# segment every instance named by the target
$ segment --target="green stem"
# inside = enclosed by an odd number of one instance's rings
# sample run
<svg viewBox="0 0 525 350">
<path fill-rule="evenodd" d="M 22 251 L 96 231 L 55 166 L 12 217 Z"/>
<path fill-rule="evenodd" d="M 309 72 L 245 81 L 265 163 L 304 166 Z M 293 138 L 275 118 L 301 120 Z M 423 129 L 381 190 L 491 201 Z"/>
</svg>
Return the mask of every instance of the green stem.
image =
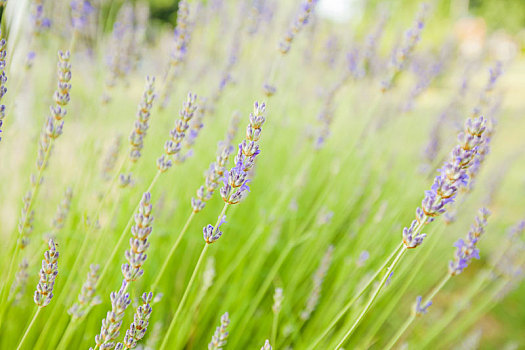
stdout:
<svg viewBox="0 0 525 350">
<path fill-rule="evenodd" d="M 157 274 L 157 276 L 151 287 L 152 292 L 156 293 L 157 288 L 159 283 L 167 268 L 177 248 L 186 232 L 196 213 L 192 211 L 181 231 L 177 239 L 171 248 L 160 270 Z"/>
<path fill-rule="evenodd" d="M 177 309 L 172 320 L 170 324 L 167 332 L 163 339 L 163 341 L 160 347 L 160 350 L 166 349 L 168 342 L 170 336 L 174 329 L 176 322 L 184 304 L 188 296 L 192 286 L 196 278 L 200 266 L 204 260 L 205 255 L 209 246 L 206 242 L 200 254 L 199 258 L 184 292 L 181 300 L 178 305 Z"/>
<path fill-rule="evenodd" d="M 329 325 L 316 339 L 306 350 L 312 350 L 316 348 L 319 344 L 329 333 L 341 319 L 348 311 L 351 307 L 363 294 L 377 277 L 386 267 L 389 263 L 399 251 L 403 245 L 401 242 L 396 248 L 383 263 L 382 265 L 374 274 L 369 280 L 360 290 L 342 309 L 335 317 Z"/>
<path fill-rule="evenodd" d="M 72 336 L 77 328 L 78 324 L 79 323 L 72 319 L 71 320 L 68 324 L 64 333 L 60 341 L 57 346 L 56 350 L 59 350 L 67 347 L 70 341 Z"/>
<path fill-rule="evenodd" d="M 18 345 L 17 350 L 20 350 L 29 333 L 37 318 L 42 308 L 40 307 L 38 307 L 30 323 L 26 329 L 23 336 Z"/>
<path fill-rule="evenodd" d="M 397 255 L 392 263 L 388 268 L 379 285 L 374 292 L 365 306 L 361 313 L 357 319 L 338 344 L 335 348 L 335 350 L 339 350 L 347 340 L 352 334 L 367 314 L 371 308 L 375 300 L 384 286 L 388 278 L 402 258 L 408 249 L 404 246 L 398 251 Z"/>
<path fill-rule="evenodd" d="M 11 259 L 7 276 L 2 286 L 0 301 L 0 305 L 2 305 L 2 311 L 0 311 L 0 315 L 4 316 L 3 315 L 4 311 L 3 311 L 7 304 L 6 300 L 7 298 L 9 288 L 11 285 L 10 281 L 13 277 L 14 269 L 19 253 L 21 249 L 20 244 L 22 238 L 27 224 L 27 221 L 33 208 L 34 203 L 39 191 L 43 173 L 44 170 L 47 166 L 50 154 L 54 144 L 54 140 L 55 139 L 51 138 L 41 166 L 38 172 L 32 195 L 30 200 L 26 214 L 22 223 L 21 222 L 20 230 L 19 234 L 15 243 L 15 247 L 11 251 Z M 2 321 L 0 320 L 0 326 Z"/>
<path fill-rule="evenodd" d="M 276 345 L 277 331 L 278 327 L 279 313 L 275 313 L 273 319 L 272 326 L 271 339 L 271 343 L 276 349 Z"/>
</svg>

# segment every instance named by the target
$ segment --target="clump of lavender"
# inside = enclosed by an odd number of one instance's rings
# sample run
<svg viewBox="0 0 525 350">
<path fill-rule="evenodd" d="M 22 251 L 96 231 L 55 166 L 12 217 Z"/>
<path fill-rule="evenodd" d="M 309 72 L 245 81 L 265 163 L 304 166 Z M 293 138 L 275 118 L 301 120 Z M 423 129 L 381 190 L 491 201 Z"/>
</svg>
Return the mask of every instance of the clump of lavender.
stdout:
<svg viewBox="0 0 525 350">
<path fill-rule="evenodd" d="M 302 4 L 299 12 L 286 33 L 279 43 L 279 50 L 283 55 L 288 53 L 291 47 L 291 45 L 295 37 L 309 21 L 312 12 L 318 0 L 305 0 Z"/>
<path fill-rule="evenodd" d="M 403 231 L 403 242 L 406 248 L 414 248 L 422 244 L 425 234 L 419 234 L 424 225 L 431 222 L 438 216 L 444 213 L 448 204 L 453 203 L 460 187 L 467 185 L 468 181 L 468 170 L 472 165 L 482 139 L 486 126 L 486 120 L 482 117 L 466 119 L 464 130 L 458 137 L 459 144 L 452 151 L 448 161 L 444 163 L 435 179 L 430 191 L 426 191 L 421 207 L 416 208 L 416 218 L 409 227 L 405 227 Z"/>
<path fill-rule="evenodd" d="M 59 253 L 56 248 L 55 242 L 51 238 L 48 243 L 49 248 L 44 254 L 44 258 L 42 261 L 42 267 L 39 273 L 40 279 L 37 285 L 34 295 L 34 302 L 40 308 L 48 305 L 53 297 L 53 290 L 56 278 L 58 274 L 58 263 Z"/>
<path fill-rule="evenodd" d="M 227 342 L 228 335 L 227 328 L 230 322 L 228 312 L 227 312 L 221 316 L 220 322 L 220 326 L 216 328 L 214 335 L 212 337 L 211 341 L 208 345 L 208 350 L 221 350 L 223 346 L 225 346 Z"/>
<path fill-rule="evenodd" d="M 250 181 L 249 174 L 255 163 L 256 156 L 260 153 L 259 144 L 258 142 L 260 138 L 262 130 L 261 129 L 265 121 L 264 113 L 266 108 L 265 103 L 260 104 L 255 101 L 254 108 L 254 112 L 250 114 L 250 122 L 246 130 L 246 139 L 241 142 L 238 146 L 238 152 L 235 158 L 235 166 L 225 173 L 223 180 L 223 186 L 220 191 L 221 196 L 226 205 L 237 204 L 247 196 L 250 189 L 248 185 Z M 203 228 L 203 236 L 208 245 L 218 240 L 223 233 L 218 229 L 225 221 L 225 216 L 218 217 L 218 222 L 216 226 L 209 224 Z"/>
<path fill-rule="evenodd" d="M 315 309 L 319 301 L 321 294 L 323 282 L 331 263 L 334 248 L 331 244 L 326 251 L 321 261 L 319 266 L 315 272 L 312 278 L 313 282 L 313 287 L 307 300 L 305 307 L 300 315 L 301 320 L 306 321 L 310 319 L 311 315 Z"/>
<path fill-rule="evenodd" d="M 32 29 L 33 35 L 37 36 L 39 35 L 51 26 L 51 22 L 49 18 L 45 17 L 44 12 L 44 0 L 34 0 L 31 5 L 30 9 Z"/>
<path fill-rule="evenodd" d="M 75 30 L 80 30 L 84 28 L 87 24 L 90 16 L 94 11 L 92 4 L 87 0 L 72 0 L 70 4 L 71 8 L 71 21 L 72 25 Z"/>
<path fill-rule="evenodd" d="M 106 153 L 105 157 L 103 158 L 102 165 L 102 178 L 106 181 L 110 180 L 112 176 L 112 172 L 115 168 L 120 150 L 121 142 L 122 144 L 122 138 L 120 134 L 119 136 L 115 137 L 113 142 Z"/>
<path fill-rule="evenodd" d="M 481 208 L 478 215 L 475 219 L 475 222 L 468 233 L 465 240 L 459 239 L 454 245 L 457 249 L 454 256 L 454 260 L 450 261 L 449 266 L 449 273 L 453 276 L 460 274 L 469 264 L 472 258 L 479 259 L 479 251 L 477 247 L 477 243 L 484 232 L 490 212 L 485 208 Z"/>
<path fill-rule="evenodd" d="M 189 123 L 193 117 L 198 107 L 196 103 L 197 96 L 190 92 L 185 103 L 183 104 L 183 108 L 179 113 L 180 119 L 177 120 L 175 124 L 175 128 L 170 131 L 170 138 L 164 145 L 165 155 L 162 155 L 157 161 L 157 167 L 160 172 L 166 172 L 173 164 L 173 156 L 181 150 L 184 139 L 186 135 L 186 132 L 190 126 Z"/>
<path fill-rule="evenodd" d="M 141 152 L 146 134 L 149 127 L 149 124 L 153 102 L 156 96 L 154 87 L 155 81 L 155 77 L 146 76 L 146 82 L 142 100 L 139 104 L 137 114 L 137 119 L 134 125 L 134 128 L 129 137 L 130 149 L 129 159 L 135 164 L 141 156 Z"/>
<path fill-rule="evenodd" d="M 376 58 L 376 54 L 380 38 L 383 35 L 385 26 L 388 19 L 388 14 L 386 11 L 382 11 L 379 15 L 378 21 L 373 29 L 366 38 L 362 52 L 362 66 L 365 72 L 369 74 L 373 71 L 373 64 Z"/>
<path fill-rule="evenodd" d="M 135 216 L 135 225 L 131 227 L 132 238 L 130 238 L 130 249 L 125 252 L 125 255 L 128 262 L 122 265 L 122 272 L 124 277 L 127 282 L 134 281 L 141 277 L 143 273 L 142 266 L 147 257 L 146 251 L 149 247 L 148 237 L 152 231 L 153 218 L 152 213 L 151 194 L 148 192 L 144 193 L 139 206 L 139 212 Z"/>
<path fill-rule="evenodd" d="M 95 340 L 96 344 L 95 349 L 112 349 L 115 345 L 113 341 L 115 339 L 119 336 L 123 317 L 127 308 L 131 303 L 129 295 L 126 291 L 128 283 L 124 280 L 119 291 L 110 293 L 112 310 L 107 312 L 106 318 L 102 320 L 102 326 L 99 334 L 95 336 Z"/>
<path fill-rule="evenodd" d="M 2 34 L 0 30 L 0 103 L 7 91 L 6 85 L 7 81 L 7 76 L 5 71 L 6 67 L 6 54 L 7 56 L 6 47 L 6 39 L 2 38 Z M 0 142 L 1 140 L 1 136 L 3 121 L 5 117 L 6 111 L 6 107 L 4 104 L 0 104 Z"/>
<path fill-rule="evenodd" d="M 124 344 L 118 343 L 116 349 L 117 349 L 120 344 L 121 348 L 132 349 L 137 347 L 137 343 L 145 336 L 146 331 L 149 324 L 149 319 L 151 315 L 152 309 L 149 303 L 153 300 L 153 295 L 150 291 L 150 293 L 143 293 L 141 298 L 143 303 L 138 307 L 134 316 L 134 321 L 126 332 L 123 343 Z"/>
<path fill-rule="evenodd" d="M 99 296 L 95 296 L 96 290 L 96 285 L 99 278 L 99 265 L 91 265 L 90 270 L 78 296 L 78 302 L 74 304 L 71 308 L 69 308 L 68 312 L 72 317 L 74 319 L 81 319 L 89 312 L 90 308 L 96 305 L 101 303 L 101 299 Z"/>
<path fill-rule="evenodd" d="M 420 39 L 422 31 L 425 25 L 426 18 L 429 8 L 428 4 L 423 3 L 420 8 L 417 14 L 412 27 L 406 31 L 404 42 L 398 47 L 395 50 L 392 54 L 390 65 L 390 73 L 388 78 L 382 82 L 382 91 L 384 92 L 391 89 L 401 72 L 405 70 L 416 46 Z"/>
<path fill-rule="evenodd" d="M 71 187 L 67 187 L 62 200 L 58 206 L 55 216 L 53 220 L 53 228 L 57 231 L 63 228 L 65 222 L 68 216 L 71 204 L 73 193 Z"/>
</svg>

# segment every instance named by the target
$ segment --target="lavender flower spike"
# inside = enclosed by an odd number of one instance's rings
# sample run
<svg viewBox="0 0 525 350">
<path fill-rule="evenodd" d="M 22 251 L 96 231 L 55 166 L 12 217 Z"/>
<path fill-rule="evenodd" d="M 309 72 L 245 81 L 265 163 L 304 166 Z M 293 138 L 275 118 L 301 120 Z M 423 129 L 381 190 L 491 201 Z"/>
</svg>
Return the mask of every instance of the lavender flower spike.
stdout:
<svg viewBox="0 0 525 350">
<path fill-rule="evenodd" d="M 78 302 L 73 305 L 67 312 L 72 316 L 73 319 L 78 319 L 82 318 L 89 312 L 90 308 L 102 302 L 99 296 L 95 296 L 96 291 L 95 287 L 99 278 L 99 265 L 91 265 L 85 282 L 82 287 L 81 291 L 78 297 Z"/>
<path fill-rule="evenodd" d="M 402 45 L 395 50 L 392 54 L 391 63 L 391 71 L 389 76 L 386 80 L 382 82 L 382 91 L 384 92 L 391 89 L 402 71 L 404 71 L 413 53 L 417 44 L 420 40 L 421 34 L 425 24 L 427 13 L 429 9 L 429 5 L 423 2 L 417 14 L 412 27 L 405 32 L 405 39 Z"/>
<path fill-rule="evenodd" d="M 122 265 L 122 272 L 124 277 L 127 282 L 134 281 L 141 277 L 143 273 L 142 266 L 147 258 L 146 252 L 149 247 L 148 237 L 152 231 L 152 224 L 154 219 L 152 214 L 151 194 L 147 192 L 143 194 L 143 195 L 139 208 L 139 212 L 135 216 L 135 225 L 131 227 L 132 238 L 130 238 L 130 249 L 125 252 L 125 255 L 128 262 Z"/>
<path fill-rule="evenodd" d="M 183 109 L 179 112 L 180 118 L 175 123 L 175 127 L 169 132 L 170 138 L 164 145 L 165 155 L 162 155 L 157 161 L 157 167 L 160 172 L 165 172 L 172 166 L 174 161 L 172 158 L 180 151 L 188 129 L 190 127 L 189 123 L 195 114 L 198 107 L 196 103 L 197 96 L 190 92 L 185 103 L 183 105 Z"/>
<path fill-rule="evenodd" d="M 291 47 L 291 44 L 296 36 L 309 21 L 312 12 L 318 0 L 306 0 L 301 4 L 301 9 L 297 16 L 292 23 L 289 28 L 287 32 L 282 39 L 279 44 L 279 50 L 283 55 L 288 53 Z"/>
<path fill-rule="evenodd" d="M 7 56 L 6 47 L 6 40 L 3 38 L 1 38 L 2 34 L 0 30 L 0 103 L 4 96 L 7 92 L 7 88 L 4 86 L 7 82 L 7 76 L 5 71 L 6 65 L 6 54 Z M 5 117 L 6 111 L 6 107 L 4 104 L 0 104 L 0 142 L 1 140 L 1 136 L 3 121 Z"/>
<path fill-rule="evenodd" d="M 425 196 L 420 207 L 416 208 L 416 218 L 411 224 L 409 228 L 405 227 L 403 231 L 403 242 L 407 248 L 414 248 L 422 244 L 425 234 L 419 234 L 424 225 L 430 223 L 438 216 L 445 213 L 447 205 L 455 201 L 455 198 L 460 187 L 467 185 L 468 181 L 468 170 L 472 165 L 481 143 L 483 134 L 486 128 L 486 120 L 482 117 L 467 119 L 464 126 L 464 131 L 458 135 L 459 144 L 450 153 L 449 160 L 445 162 L 436 177 L 430 191 L 425 191 Z"/>
<path fill-rule="evenodd" d="M 270 344 L 269 340 L 267 339 L 264 344 L 262 348 L 261 346 L 261 350 L 272 350 L 272 346 Z"/>
<path fill-rule="evenodd" d="M 72 25 L 75 30 L 81 30 L 88 24 L 89 16 L 95 11 L 89 0 L 72 0 L 70 4 L 71 8 L 72 16 Z"/>
<path fill-rule="evenodd" d="M 238 148 L 238 152 L 235 159 L 235 167 L 231 168 L 223 178 L 224 184 L 220 191 L 222 197 L 225 202 L 231 204 L 236 204 L 246 197 L 250 189 L 248 185 L 250 181 L 248 177 L 250 170 L 254 167 L 256 157 L 260 152 L 258 141 L 259 141 L 262 132 L 261 128 L 266 120 L 264 116 L 265 108 L 265 103 L 260 104 L 256 101 L 254 107 L 254 112 L 250 114 L 250 122 L 246 130 L 246 139 L 239 144 Z"/>
<path fill-rule="evenodd" d="M 208 345 L 208 350 L 221 350 L 224 345 L 225 347 L 229 333 L 226 330 L 228 326 L 230 321 L 228 312 L 227 312 L 221 316 L 220 325 L 216 330 L 212 337 L 211 341 Z"/>
<path fill-rule="evenodd" d="M 126 334 L 124 338 L 123 345 L 126 349 L 132 349 L 137 347 L 137 342 L 141 340 L 145 336 L 152 310 L 150 303 L 153 299 L 153 295 L 150 291 L 150 293 L 143 293 L 142 298 L 143 304 L 137 308 L 136 312 L 134 316 L 134 321 L 126 332 Z"/>
<path fill-rule="evenodd" d="M 155 77 L 147 76 L 142 100 L 139 104 L 137 114 L 137 119 L 134 126 L 134 129 L 130 135 L 129 139 L 130 145 L 130 151 L 129 158 L 133 163 L 137 162 L 141 155 L 141 151 L 143 147 L 143 143 L 148 129 L 153 102 L 156 96 L 154 87 Z"/>
<path fill-rule="evenodd" d="M 479 259 L 479 251 L 477 247 L 477 244 L 481 236 L 484 232 L 490 212 L 485 208 L 481 208 L 478 215 L 475 219 L 475 221 L 467 235 L 466 240 L 460 239 L 453 245 L 457 248 L 454 256 L 454 260 L 450 261 L 449 266 L 449 273 L 453 276 L 460 274 L 469 264 L 473 257 L 474 258 Z"/>
<path fill-rule="evenodd" d="M 115 339 L 119 336 L 120 332 L 119 332 L 126 309 L 131 303 L 129 295 L 126 291 L 128 284 L 124 279 L 120 289 L 118 292 L 113 292 L 110 294 L 112 310 L 108 312 L 106 318 L 102 320 L 102 326 L 99 334 L 95 336 L 96 349 L 112 349 L 115 345 L 113 341 Z"/>
<path fill-rule="evenodd" d="M 58 274 L 58 264 L 57 264 L 59 253 L 56 248 L 56 244 L 51 238 L 48 243 L 49 249 L 45 253 L 42 262 L 42 267 L 39 273 L 40 279 L 34 294 L 34 301 L 39 308 L 44 307 L 48 305 L 53 297 L 53 290 L 56 277 Z"/>
</svg>

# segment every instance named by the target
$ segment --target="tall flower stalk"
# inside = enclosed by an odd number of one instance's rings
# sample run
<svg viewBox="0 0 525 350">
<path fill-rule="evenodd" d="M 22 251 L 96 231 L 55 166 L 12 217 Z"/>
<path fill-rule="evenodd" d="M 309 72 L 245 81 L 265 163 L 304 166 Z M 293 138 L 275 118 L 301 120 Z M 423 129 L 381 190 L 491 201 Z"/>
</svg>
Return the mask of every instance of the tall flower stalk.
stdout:
<svg viewBox="0 0 525 350">
<path fill-rule="evenodd" d="M 220 228 L 226 221 L 226 213 L 228 208 L 232 205 L 237 204 L 241 201 L 246 198 L 250 189 L 248 185 L 250 181 L 249 176 L 250 172 L 255 164 L 255 159 L 260 152 L 259 145 L 259 141 L 262 131 L 262 127 L 266 120 L 264 115 L 266 107 L 265 103 L 254 102 L 254 112 L 250 114 L 249 119 L 250 121 L 246 130 L 246 138 L 238 145 L 238 152 L 235 158 L 235 166 L 225 173 L 223 180 L 223 186 L 220 191 L 221 196 L 225 203 L 214 226 L 209 224 L 203 228 L 203 236 L 205 243 L 176 311 L 172 319 L 167 332 L 160 347 L 161 350 L 166 349 L 170 337 L 177 323 L 179 315 L 186 301 L 208 249 L 210 245 L 218 240 L 222 235 Z"/>
<path fill-rule="evenodd" d="M 391 273 L 399 263 L 407 250 L 415 248 L 422 244 L 426 235 L 421 232 L 424 226 L 433 221 L 440 215 L 446 212 L 447 205 L 455 200 L 459 188 L 468 184 L 468 169 L 472 164 L 482 140 L 486 122 L 483 117 L 466 119 L 463 132 L 458 135 L 459 144 L 451 151 L 448 161 L 444 163 L 435 179 L 430 191 L 426 191 L 421 207 L 416 208 L 416 218 L 409 227 L 405 227 L 403 231 L 403 246 L 399 249 L 393 261 L 388 268 L 376 289 L 353 324 L 336 346 L 339 350 L 368 313 Z"/>
<path fill-rule="evenodd" d="M 437 294 L 441 291 L 450 279 L 450 278 L 459 274 L 467 267 L 473 258 L 479 259 L 479 251 L 477 247 L 477 243 L 484 232 L 488 217 L 491 213 L 485 208 L 481 208 L 477 217 L 476 215 L 475 221 L 467 235 L 465 240 L 459 239 L 454 245 L 456 248 L 454 258 L 449 264 L 448 272 L 423 301 L 422 297 L 418 296 L 414 305 L 410 316 L 405 322 L 384 349 L 391 350 L 397 342 L 415 320 L 422 315 L 427 313 L 429 307 L 433 304 L 433 300 Z"/>
<path fill-rule="evenodd" d="M 33 229 L 34 212 L 33 208 L 43 180 L 43 173 L 47 166 L 52 150 L 55 141 L 62 133 L 65 117 L 67 112 L 66 107 L 70 100 L 69 92 L 71 88 L 71 71 L 70 56 L 69 52 L 58 51 L 58 86 L 53 96 L 54 100 L 54 104 L 50 107 L 50 116 L 47 118 L 39 139 L 39 145 L 36 162 L 37 172 L 30 176 L 30 182 L 31 188 L 23 198 L 23 206 L 18 227 L 18 233 L 16 245 L 12 250 L 10 266 L 7 273 L 7 277 L 2 285 L 2 291 L 0 301 L 1 308 L 0 315 L 2 317 L 6 304 L 7 292 L 12 279 L 13 270 L 18 257 L 19 252 L 25 248 L 29 242 L 29 234 Z"/>
</svg>

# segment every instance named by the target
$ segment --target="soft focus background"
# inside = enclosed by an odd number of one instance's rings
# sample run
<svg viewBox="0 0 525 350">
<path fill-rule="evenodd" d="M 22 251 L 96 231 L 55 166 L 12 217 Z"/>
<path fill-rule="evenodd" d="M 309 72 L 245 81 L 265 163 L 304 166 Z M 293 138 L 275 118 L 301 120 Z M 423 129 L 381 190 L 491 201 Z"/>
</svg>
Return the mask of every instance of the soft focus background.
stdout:
<svg viewBox="0 0 525 350">
<path fill-rule="evenodd" d="M 204 182 L 204 172 L 215 159 L 217 143 L 224 139 L 234 113 L 241 115 L 235 145 L 243 139 L 254 101 L 266 101 L 268 113 L 249 196 L 229 211 L 222 237 L 211 247 L 170 341 L 170 349 L 201 349 L 207 346 L 224 311 L 230 314 L 228 349 L 258 349 L 270 338 L 275 349 L 307 349 L 397 245 L 439 167 L 453 146 L 465 119 L 472 114 L 489 79 L 489 70 L 501 63 L 502 73 L 481 112 L 496 121 L 490 150 L 471 191 L 461 194 L 447 221 L 442 216 L 424 230 L 429 235 L 422 247 L 409 251 L 374 307 L 345 347 L 349 349 L 382 349 L 408 317 L 417 295 L 425 295 L 442 278 L 454 253 L 453 242 L 466 235 L 478 209 L 485 205 L 493 212 L 480 245 L 480 258 L 444 287 L 429 310 L 405 334 L 396 346 L 417 349 L 525 349 L 525 287 L 520 273 L 510 279 L 508 292 L 491 295 L 501 276 L 494 272 L 494 257 L 502 253 L 507 232 L 525 217 L 525 2 L 517 0 L 431 1 L 421 38 L 392 90 L 381 93 L 381 82 L 389 73 L 392 49 L 400 46 L 420 7 L 419 1 L 320 0 L 306 25 L 295 38 L 287 56 L 280 53 L 277 45 L 301 9 L 301 0 L 188 1 L 191 37 L 180 69 L 171 86 L 165 80 L 174 46 L 178 1 L 91 1 L 87 16 L 74 28 L 69 0 L 8 0 L 2 14 L 2 33 L 7 41 L 7 93 L 2 101 L 7 107 L 0 144 L 0 236 L 4 252 L 0 258 L 3 286 L 9 289 L 8 270 L 24 195 L 30 187 L 30 174 L 34 173 L 40 130 L 49 113 L 56 82 L 56 51 L 72 48 L 72 89 L 63 135 L 56 140 L 37 200 L 30 244 L 20 257 L 28 258 L 27 276 L 3 308 L 0 349 L 15 349 L 35 310 L 32 298 L 48 236 L 55 236 L 60 254 L 54 297 L 31 328 L 24 349 L 55 349 L 69 323 L 68 309 L 75 300 L 91 263 L 110 267 L 96 294 L 101 297 L 70 338 L 69 348 L 95 347 L 94 339 L 110 306 L 109 293 L 119 289 L 129 231 L 122 245 L 114 247 L 142 195 L 157 172 L 156 163 L 188 92 L 196 93 L 206 107 L 200 132 L 186 159 L 161 176 L 152 191 L 155 221 L 143 277 L 131 286 L 132 298 L 149 289 L 191 211 L 190 199 Z M 154 305 L 147 334 L 139 346 L 156 350 L 161 344 L 202 248 L 202 226 L 215 223 L 223 204 L 217 191 L 204 210 L 194 218 L 158 288 L 163 295 Z M 120 161 L 129 155 L 129 139 L 147 75 L 156 77 L 156 95 L 141 159 L 130 169 L 133 183 L 124 188 L 112 187 L 102 172 L 112 149 Z M 316 286 L 313 277 L 330 245 L 334 247 L 314 312 L 306 322 L 299 317 Z M 318 348 L 333 349 L 367 300 L 367 291 Z M 73 194 L 64 227 L 56 231 L 52 220 L 68 186 Z M 272 307 L 275 288 L 283 288 L 284 298 L 276 330 Z M 360 65 L 371 33 L 379 32 L 367 69 Z M 49 24 L 35 30 L 33 4 L 41 4 Z M 130 307 L 123 321 L 120 340 L 134 317 Z M 480 274 L 493 270 L 491 278 L 476 290 Z M 272 83 L 278 91 L 271 97 L 264 93 L 263 83 Z M 94 226 L 97 208 L 106 192 L 108 196 Z M 341 82 L 328 109 L 329 91 Z M 78 256 L 83 268 L 71 269 Z M 109 178 L 118 175 L 118 168 L 111 168 Z M 113 260 L 107 259 L 116 248 L 118 253 Z"/>
</svg>

